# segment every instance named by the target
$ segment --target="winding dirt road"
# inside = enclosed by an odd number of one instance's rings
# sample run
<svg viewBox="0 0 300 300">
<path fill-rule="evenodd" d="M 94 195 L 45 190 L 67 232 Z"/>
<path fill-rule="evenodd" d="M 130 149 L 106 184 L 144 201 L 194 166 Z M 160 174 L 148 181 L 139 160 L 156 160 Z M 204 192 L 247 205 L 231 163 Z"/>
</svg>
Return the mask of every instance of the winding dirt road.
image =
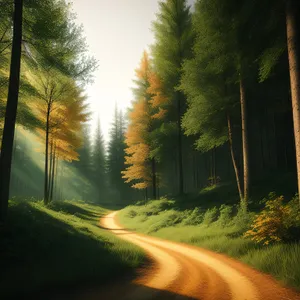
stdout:
<svg viewBox="0 0 300 300">
<path fill-rule="evenodd" d="M 114 233 L 120 238 L 135 244 L 144 249 L 152 262 L 149 266 L 145 266 L 140 270 L 138 278 L 132 280 L 128 279 L 121 282 L 117 282 L 99 289 L 92 289 L 81 294 L 76 293 L 76 297 L 71 297 L 72 300 L 119 300 L 144 300 L 148 299 L 175 300 L 191 300 L 195 299 L 208 300 L 300 300 L 300 294 L 282 286 L 272 278 L 253 269 L 237 261 L 220 254 L 188 245 L 154 238 L 126 230 L 118 225 L 116 219 L 116 211 L 101 219 L 101 226 Z M 65 300 L 68 298 L 60 298 Z"/>
<path fill-rule="evenodd" d="M 292 300 L 300 299 L 300 295 L 290 290 L 283 287 L 277 282 L 269 276 L 258 272 L 243 264 L 225 256 L 195 247 L 189 245 L 167 241 L 135 233 L 125 230 L 116 223 L 116 212 L 110 214 L 101 220 L 101 225 L 121 238 L 139 246 L 147 252 L 153 263 L 149 268 L 145 267 L 140 274 L 139 278 L 131 282 L 130 286 L 125 286 L 114 289 L 114 293 L 105 295 L 103 299 L 124 299 L 128 300 L 145 299 L 182 299 L 221 300 Z"/>
</svg>

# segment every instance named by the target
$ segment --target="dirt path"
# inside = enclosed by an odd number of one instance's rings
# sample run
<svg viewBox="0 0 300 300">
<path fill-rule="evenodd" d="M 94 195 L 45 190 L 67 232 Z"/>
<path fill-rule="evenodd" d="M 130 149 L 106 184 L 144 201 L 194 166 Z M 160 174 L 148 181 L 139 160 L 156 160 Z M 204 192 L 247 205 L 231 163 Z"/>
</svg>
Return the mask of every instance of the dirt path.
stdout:
<svg viewBox="0 0 300 300">
<path fill-rule="evenodd" d="M 113 283 L 105 288 L 93 289 L 71 298 L 73 300 L 97 300 L 101 299 L 106 300 L 144 300 L 148 299 L 177 300 L 191 300 L 195 299 L 208 300 L 300 300 L 300 295 L 293 291 L 285 288 L 269 276 L 261 273 L 237 261 L 223 255 L 189 245 L 167 241 L 125 230 L 116 223 L 116 211 L 105 217 L 101 221 L 101 226 L 112 232 L 121 238 L 137 245 L 144 249 L 152 261 L 151 265 L 142 268 L 137 279 Z"/>
<path fill-rule="evenodd" d="M 260 273 L 234 260 L 222 255 L 184 244 L 167 241 L 124 230 L 118 225 L 115 219 L 116 213 L 115 212 L 102 219 L 101 224 L 118 236 L 143 248 L 154 262 L 154 266 L 145 269 L 138 279 L 131 283 L 131 288 L 124 289 L 122 295 L 114 295 L 112 299 L 142 299 L 177 299 L 226 300 L 277 300 L 300 299 L 300 295 L 283 287 L 269 276 Z"/>
</svg>

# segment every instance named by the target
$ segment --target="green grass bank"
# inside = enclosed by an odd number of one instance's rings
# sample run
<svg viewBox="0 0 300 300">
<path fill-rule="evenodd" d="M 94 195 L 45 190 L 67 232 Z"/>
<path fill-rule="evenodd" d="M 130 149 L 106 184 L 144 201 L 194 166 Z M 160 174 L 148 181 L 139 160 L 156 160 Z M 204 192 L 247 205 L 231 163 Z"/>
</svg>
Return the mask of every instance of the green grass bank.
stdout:
<svg viewBox="0 0 300 300">
<path fill-rule="evenodd" d="M 9 202 L 9 216 L 7 224 L 0 229 L 0 299 L 18 298 L 21 294 L 23 299 L 41 293 L 45 295 L 63 289 L 96 284 L 104 284 L 111 280 L 117 280 L 126 274 L 133 275 L 135 269 L 144 262 L 144 254 L 139 248 L 117 238 L 107 231 L 98 226 L 99 218 L 110 211 L 99 206 L 72 201 L 54 202 L 48 207 L 44 206 L 41 202 L 32 200 L 20 201 L 13 200 Z"/>
</svg>

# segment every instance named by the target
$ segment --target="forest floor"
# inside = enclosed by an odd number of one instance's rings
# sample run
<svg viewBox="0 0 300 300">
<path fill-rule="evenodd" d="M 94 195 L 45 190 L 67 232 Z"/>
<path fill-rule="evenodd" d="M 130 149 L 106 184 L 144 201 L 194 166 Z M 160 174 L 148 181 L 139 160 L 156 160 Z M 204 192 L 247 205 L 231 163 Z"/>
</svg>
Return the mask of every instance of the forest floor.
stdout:
<svg viewBox="0 0 300 300">
<path fill-rule="evenodd" d="M 136 233 L 127 229 L 124 229 L 117 223 L 115 211 L 102 219 L 101 225 L 119 237 L 136 245 L 144 249 L 153 263 L 148 266 L 141 269 L 138 277 L 130 282 L 117 283 L 107 286 L 105 290 L 101 289 L 97 289 L 79 294 L 69 299 L 83 300 L 87 299 L 91 300 L 102 299 L 110 300 L 117 299 L 131 300 L 152 299 L 173 299 L 192 300 L 192 299 L 211 300 L 277 300 L 281 299 L 300 300 L 300 295 L 289 289 L 285 288 L 269 276 L 261 273 L 241 263 L 223 255 L 219 254 L 193 246 L 164 240 Z"/>
<path fill-rule="evenodd" d="M 136 268 L 145 262 L 145 256 L 142 250 L 136 246 L 120 239 L 111 233 L 99 227 L 99 219 L 110 211 L 99 206 L 75 201 L 54 202 L 49 206 L 44 206 L 42 202 L 33 200 L 26 200 L 20 201 L 14 200 L 9 202 L 9 215 L 7 224 L 0 229 L 0 299 L 47 299 L 58 293 L 62 295 L 65 293 L 69 294 L 71 290 L 86 289 L 90 286 L 102 284 L 128 276 L 134 276 Z"/>
</svg>

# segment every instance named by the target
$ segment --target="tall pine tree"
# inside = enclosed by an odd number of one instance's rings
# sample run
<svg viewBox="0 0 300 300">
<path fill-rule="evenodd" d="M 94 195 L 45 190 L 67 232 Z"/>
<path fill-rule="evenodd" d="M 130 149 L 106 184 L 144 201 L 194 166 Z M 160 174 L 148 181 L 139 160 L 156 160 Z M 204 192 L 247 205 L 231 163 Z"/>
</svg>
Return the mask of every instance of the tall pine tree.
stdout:
<svg viewBox="0 0 300 300">
<path fill-rule="evenodd" d="M 183 194 L 184 190 L 183 155 L 181 119 L 186 107 L 186 100 L 184 94 L 176 88 L 180 85 L 181 73 L 181 69 L 183 61 L 191 56 L 191 50 L 193 42 L 193 37 L 191 16 L 190 9 L 187 4 L 187 0 L 168 0 L 159 3 L 160 9 L 156 20 L 153 25 L 155 37 L 155 43 L 152 48 L 152 52 L 155 70 L 163 82 L 166 96 L 169 98 L 170 102 L 168 109 L 167 119 L 169 124 L 175 124 L 170 126 L 171 130 L 172 140 L 176 140 L 177 156 L 177 163 L 179 172 L 178 183 L 178 190 L 179 194 Z"/>
<path fill-rule="evenodd" d="M 93 181 L 98 191 L 98 200 L 101 200 L 101 197 L 105 196 L 107 192 L 107 179 L 106 164 L 106 160 L 105 145 L 102 132 L 101 133 L 100 120 L 98 119 L 93 146 L 92 157 Z"/>
</svg>

